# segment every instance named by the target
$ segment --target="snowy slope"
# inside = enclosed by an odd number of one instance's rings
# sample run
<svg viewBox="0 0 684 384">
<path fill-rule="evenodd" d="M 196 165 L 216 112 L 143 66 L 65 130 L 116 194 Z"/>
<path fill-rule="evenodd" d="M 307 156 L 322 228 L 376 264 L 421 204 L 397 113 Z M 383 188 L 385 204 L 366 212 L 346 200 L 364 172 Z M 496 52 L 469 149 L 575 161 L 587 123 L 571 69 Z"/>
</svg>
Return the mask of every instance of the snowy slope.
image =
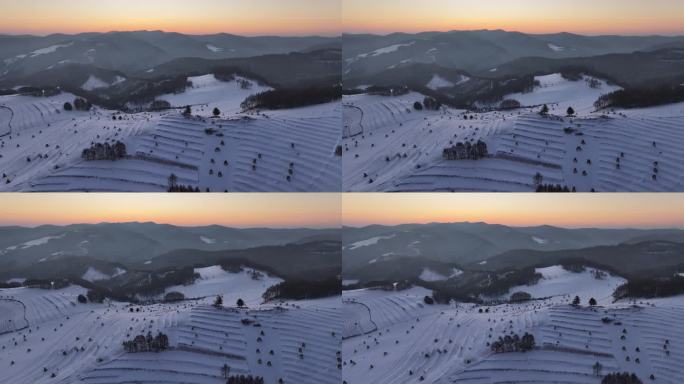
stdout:
<svg viewBox="0 0 684 384">
<path fill-rule="evenodd" d="M 592 88 L 587 79 L 573 82 L 562 79 L 559 75 L 539 77 L 541 85 L 529 94 L 509 95 L 534 108 L 476 113 L 447 108 L 437 111 L 414 111 L 413 102 L 423 100 L 423 96 L 416 93 L 395 97 L 360 95 L 345 96 L 343 103 L 343 191 L 502 191 L 527 192 L 535 190 L 534 175 L 541 173 L 544 184 L 559 184 L 578 191 L 676 191 L 684 189 L 684 168 L 678 159 L 684 158 L 684 103 L 658 107 L 624 111 L 593 112 L 592 104 L 599 95 L 615 89 L 601 81 L 599 88 Z M 487 144 L 489 157 L 478 160 L 445 161 L 441 158 L 443 149 L 461 142 L 475 142 L 480 139 Z M 547 103 L 551 111 L 548 117 L 540 116 L 538 104 Z M 565 117 L 567 106 L 573 106 L 579 116 Z"/>
<path fill-rule="evenodd" d="M 214 266 L 210 267 L 194 269 L 196 273 L 201 277 L 192 284 L 184 286 L 174 286 L 166 288 L 166 293 L 171 292 L 178 292 L 183 293 L 186 298 L 203 299 L 202 301 L 208 304 L 212 303 L 217 295 L 222 295 L 225 305 L 234 305 L 239 297 L 249 306 L 257 306 L 263 302 L 262 295 L 264 291 L 270 287 L 283 281 L 282 279 L 269 276 L 262 272 L 258 272 L 262 275 L 257 279 L 253 279 L 250 273 L 251 270 L 244 270 L 238 273 L 233 273 L 225 271 L 219 266 Z"/>
<path fill-rule="evenodd" d="M 220 369 L 225 363 L 230 366 L 232 375 L 247 374 L 263 376 L 268 384 L 275 384 L 281 378 L 286 382 L 339 384 L 341 372 L 336 361 L 340 348 L 341 322 L 338 298 L 260 306 L 256 304 L 244 309 L 225 308 L 217 309 L 198 301 L 138 306 L 114 302 L 106 304 L 77 304 L 77 295 L 85 293 L 85 289 L 73 286 L 62 290 L 14 289 L 0 290 L 0 341 L 1 382 L 21 384 L 38 383 L 205 383 L 225 383 Z M 124 353 L 121 342 L 149 331 L 155 334 L 160 330 L 169 336 L 171 349 L 160 353 Z M 209 280 L 222 279 L 235 295 L 240 293 L 237 283 L 218 273 L 202 275 Z M 15 330 L 7 328 L 11 320 L 17 325 Z M 245 319 L 259 325 L 242 324 Z"/>
<path fill-rule="evenodd" d="M 625 283 L 626 279 L 604 272 L 599 279 L 595 269 L 586 269 L 585 271 L 577 273 L 571 272 L 560 266 L 551 266 L 553 267 L 540 268 L 535 271 L 543 276 L 536 284 L 527 286 L 517 286 L 511 288 L 505 298 L 509 298 L 512 293 L 523 291 L 528 293 L 534 298 L 543 298 L 566 295 L 570 292 L 580 297 L 581 300 L 586 303 L 592 297 L 597 300 L 599 305 L 605 305 L 610 304 L 613 300 L 612 295 L 616 288 Z"/>
<path fill-rule="evenodd" d="M 603 374 L 618 371 L 634 372 L 645 382 L 674 384 L 680 382 L 684 375 L 678 354 L 682 353 L 684 297 L 639 302 L 636 308 L 627 303 L 616 303 L 594 308 L 568 306 L 568 298 L 562 297 L 526 303 L 485 306 L 457 303 L 450 305 L 424 305 L 422 300 L 425 290 L 415 288 L 404 292 L 391 292 L 367 290 L 343 292 L 343 309 L 345 316 L 343 350 L 344 364 L 343 379 L 350 384 L 371 382 L 382 383 L 582 383 L 599 384 L 601 378 L 592 375 L 592 365 L 600 361 Z M 533 352 L 492 354 L 486 343 L 511 332 L 521 335 L 528 332 L 535 336 L 536 348 Z M 599 297 L 600 290 L 585 293 Z M 667 342 L 670 353 L 669 357 L 663 347 Z M 603 317 L 610 318 L 611 323 L 602 322 Z M 565 293 L 570 297 L 575 291 Z M 648 379 L 652 373 L 655 380 Z"/>
<path fill-rule="evenodd" d="M 124 114 L 95 108 L 89 112 L 63 112 L 63 102 L 73 101 L 74 96 L 67 94 L 43 98 L 19 96 L 0 96 L 0 191 L 131 191 L 150 192 L 167 190 L 169 175 L 175 174 L 179 184 L 210 191 L 334 191 L 340 190 L 341 158 L 335 155 L 335 149 L 340 141 L 340 111 L 338 103 L 263 113 L 240 113 L 240 103 L 246 96 L 262 89 L 255 85 L 251 90 L 243 90 L 234 82 L 217 82 L 212 75 L 193 78 L 195 86 L 184 93 L 167 97 L 171 103 L 193 105 L 194 118 L 183 118 L 178 110 Z M 129 157 L 118 161 L 83 161 L 80 153 L 92 143 L 124 141 Z M 211 118 L 214 105 L 222 110 L 222 119 Z M 121 120 L 113 120 L 112 116 L 122 116 Z"/>
</svg>

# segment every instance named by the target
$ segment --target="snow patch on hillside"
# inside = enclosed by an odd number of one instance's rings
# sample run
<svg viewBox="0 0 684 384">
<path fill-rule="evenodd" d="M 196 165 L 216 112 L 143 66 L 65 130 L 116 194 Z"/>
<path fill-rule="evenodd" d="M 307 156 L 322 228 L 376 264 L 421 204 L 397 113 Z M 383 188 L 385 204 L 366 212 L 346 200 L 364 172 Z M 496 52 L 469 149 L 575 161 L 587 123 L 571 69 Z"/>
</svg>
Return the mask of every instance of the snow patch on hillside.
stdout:
<svg viewBox="0 0 684 384">
<path fill-rule="evenodd" d="M 365 240 L 358 241 L 347 246 L 346 248 L 350 250 L 352 250 L 361 247 L 369 246 L 377 244 L 380 240 L 384 240 L 393 238 L 397 235 L 395 234 L 390 234 L 392 235 L 383 236 L 379 236 L 375 237 Z"/>
<path fill-rule="evenodd" d="M 516 292 L 523 291 L 531 294 L 533 298 L 542 298 L 568 295 L 574 297 L 576 294 L 585 304 L 591 297 L 595 298 L 600 305 L 609 304 L 613 299 L 612 295 L 615 289 L 626 282 L 624 278 L 611 275 L 608 273 L 589 268 L 582 272 L 578 273 L 572 272 L 565 269 L 561 266 L 550 266 L 552 267 L 539 268 L 535 271 L 543 276 L 536 284 L 528 286 L 519 286 L 511 288 L 507 296 Z M 596 277 L 597 272 L 601 274 L 601 278 Z"/>
<path fill-rule="evenodd" d="M 452 87 L 456 84 L 438 75 L 433 75 L 432 79 L 428 82 L 427 87 L 431 89 L 436 90 L 443 88 L 447 88 Z"/>
<path fill-rule="evenodd" d="M 67 44 L 60 44 L 40 49 L 38 49 L 32 52 L 27 56 L 32 57 L 34 57 L 42 55 L 49 54 L 56 52 L 58 49 L 63 48 L 69 47 L 73 45 L 73 42 L 71 42 Z"/>
<path fill-rule="evenodd" d="M 207 44 L 206 46 L 208 50 L 209 50 L 214 53 L 219 53 L 224 51 L 224 49 L 222 48 L 220 48 L 210 44 Z"/>
<path fill-rule="evenodd" d="M 559 46 L 549 43 L 548 45 L 549 49 L 550 49 L 556 52 L 561 52 L 565 51 L 565 48 L 560 46 Z"/>
<path fill-rule="evenodd" d="M 549 241 L 547 239 L 539 238 L 541 237 L 532 236 L 532 240 L 536 243 L 541 245 L 548 244 Z"/>
<path fill-rule="evenodd" d="M 216 240 L 208 237 L 202 236 L 200 236 L 201 241 L 207 244 L 215 244 L 216 242 Z"/>
<path fill-rule="evenodd" d="M 110 280 L 111 279 L 122 275 L 126 273 L 126 270 L 117 267 L 114 273 L 111 275 L 106 274 L 92 267 L 89 267 L 82 277 L 84 281 L 85 280 L 91 282 Z"/>
<path fill-rule="evenodd" d="M 217 294 L 223 296 L 223 301 L 225 306 L 234 306 L 238 298 L 243 299 L 246 304 L 251 307 L 260 305 L 263 302 L 262 295 L 268 288 L 283 281 L 282 279 L 275 277 L 269 276 L 265 273 L 258 271 L 254 274 L 252 270 L 244 270 L 238 273 L 234 273 L 223 270 L 219 265 L 201 268 L 197 268 L 193 271 L 201 277 L 189 285 L 168 287 L 165 292 L 180 292 L 187 298 L 203 298 L 206 303 L 211 303 Z"/>
</svg>

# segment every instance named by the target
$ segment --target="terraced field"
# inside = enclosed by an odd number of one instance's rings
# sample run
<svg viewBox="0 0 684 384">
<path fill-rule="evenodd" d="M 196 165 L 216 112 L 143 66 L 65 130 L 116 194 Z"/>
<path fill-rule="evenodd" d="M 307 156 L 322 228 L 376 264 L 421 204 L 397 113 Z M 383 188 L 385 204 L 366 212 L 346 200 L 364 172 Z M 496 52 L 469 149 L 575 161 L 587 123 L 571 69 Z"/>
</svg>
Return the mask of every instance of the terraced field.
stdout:
<svg viewBox="0 0 684 384">
<path fill-rule="evenodd" d="M 684 108 L 682 104 L 637 110 L 594 112 L 591 107 L 594 99 L 600 93 L 581 82 L 575 84 L 564 80 L 547 82 L 530 94 L 510 95 L 535 106 L 518 110 L 475 113 L 447 108 L 436 111 L 413 111 L 412 104 L 424 97 L 415 93 L 397 97 L 358 95 L 345 97 L 345 138 L 343 142 L 343 190 L 348 191 L 535 191 L 534 176 L 538 173 L 543 176 L 542 183 L 566 186 L 579 192 L 646 191 L 678 191 L 683 189 L 684 170 L 678 160 L 684 158 Z M 475 142 L 480 139 L 487 144 L 489 156 L 479 160 L 446 161 L 442 159 L 442 150 L 459 142 Z M 539 116 L 537 103 L 545 102 L 552 108 L 550 116 Z M 579 114 L 568 118 L 563 109 L 572 104 Z M 604 92 L 612 89 L 605 85 Z"/>
</svg>

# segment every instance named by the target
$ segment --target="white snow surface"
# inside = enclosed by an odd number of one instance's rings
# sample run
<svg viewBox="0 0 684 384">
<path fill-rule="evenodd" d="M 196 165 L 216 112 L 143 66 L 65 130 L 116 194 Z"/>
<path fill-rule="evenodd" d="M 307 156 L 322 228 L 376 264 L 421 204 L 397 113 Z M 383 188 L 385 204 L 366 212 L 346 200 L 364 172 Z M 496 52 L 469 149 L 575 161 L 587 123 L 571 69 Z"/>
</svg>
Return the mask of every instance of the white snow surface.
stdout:
<svg viewBox="0 0 684 384">
<path fill-rule="evenodd" d="M 339 297 L 297 302 L 284 302 L 241 309 L 229 308 L 217 309 L 198 301 L 185 301 L 180 303 L 133 306 L 125 303 L 79 304 L 76 296 L 87 293 L 85 288 L 72 286 L 61 290 L 44 290 L 24 288 L 0 290 L 0 348 L 4 347 L 0 359 L 8 364 L 0 373 L 0 382 L 22 384 L 71 383 L 100 384 L 105 382 L 150 384 L 161 383 L 225 384 L 220 369 L 225 363 L 230 366 L 232 375 L 261 375 L 267 384 L 276 384 L 281 377 L 285 382 L 335 384 L 341 382 L 341 371 L 337 369 L 336 353 L 340 348 L 341 322 Z M 160 353 L 123 353 L 122 341 L 149 332 L 156 335 L 160 331 L 168 335 L 171 349 Z M 244 326 L 243 319 L 260 326 Z M 303 358 L 299 358 L 299 348 L 303 349 Z"/>
<path fill-rule="evenodd" d="M 533 285 L 512 287 L 506 297 L 516 292 L 523 291 L 531 294 L 532 298 L 542 298 L 560 296 L 566 295 L 571 293 L 580 297 L 581 301 L 587 303 L 592 296 L 601 305 L 609 305 L 613 300 L 612 295 L 615 289 L 627 281 L 623 278 L 614 276 L 607 273 L 605 277 L 597 280 L 592 273 L 593 269 L 589 268 L 583 272 L 577 273 L 569 271 L 560 266 L 553 266 L 535 270 L 543 276 L 541 280 Z"/>
<path fill-rule="evenodd" d="M 185 119 L 178 110 L 121 114 L 95 107 L 90 112 L 64 111 L 63 104 L 74 100 L 74 95 L 66 93 L 50 97 L 0 96 L 0 168 L 6 177 L 0 178 L 0 191 L 62 192 L 66 191 L 115 192 L 161 192 L 167 190 L 169 175 L 176 174 L 179 184 L 214 192 L 234 192 L 339 191 L 342 160 L 334 152 L 340 141 L 340 103 L 331 103 L 296 109 L 261 112 L 243 112 L 239 104 L 250 94 L 264 89 L 256 85 L 250 90 L 242 90 L 236 82 L 219 84 L 212 76 L 193 78 L 195 86 L 178 95 L 171 95 L 169 101 L 192 105 L 194 117 Z M 95 142 L 111 142 L 122 141 L 127 147 L 128 158 L 117 161 L 85 161 L 81 159 L 81 152 Z M 221 118 L 211 118 L 214 106 L 221 108 Z"/>
<path fill-rule="evenodd" d="M 106 88 L 110 86 L 110 84 L 100 79 L 93 75 L 90 75 L 88 79 L 81 87 L 83 90 L 90 91 L 97 89 Z"/>
<path fill-rule="evenodd" d="M 629 110 L 593 111 L 593 103 L 600 95 L 616 88 L 601 81 L 600 89 L 590 87 L 589 78 L 573 82 L 556 75 L 538 77 L 541 85 L 528 94 L 507 95 L 530 107 L 507 111 L 492 111 L 476 113 L 444 107 L 439 111 L 413 111 L 413 103 L 424 100 L 424 95 L 416 93 L 393 97 L 364 94 L 343 96 L 343 192 L 531 192 L 535 190 L 534 175 L 540 172 L 544 184 L 559 184 L 580 192 L 616 192 L 679 191 L 684 189 L 684 165 L 678 159 L 684 158 L 684 132 L 680 128 L 684 122 L 684 103 Z M 459 142 L 475 142 L 480 140 L 487 144 L 488 156 L 479 160 L 446 161 L 442 157 L 444 149 Z M 540 104 L 547 104 L 550 110 L 549 116 L 539 116 Z M 575 117 L 566 117 L 569 105 L 578 113 Z"/>
<path fill-rule="evenodd" d="M 104 273 L 90 266 L 86 271 L 82 277 L 82 279 L 91 282 L 95 282 L 100 281 L 109 280 L 115 277 L 125 274 L 126 272 L 124 269 L 117 267 L 114 273 L 110 275 Z"/>
<path fill-rule="evenodd" d="M 568 305 L 577 287 L 572 287 L 564 296 L 520 304 L 506 304 L 485 306 L 463 303 L 425 305 L 422 298 L 431 292 L 420 287 L 396 292 L 368 289 L 343 292 L 344 338 L 342 345 L 343 379 L 349 383 L 369 382 L 383 384 L 456 383 L 580 383 L 593 384 L 601 381 L 591 374 L 591 366 L 599 361 L 603 367 L 602 372 L 635 372 L 637 376 L 648 381 L 651 374 L 655 376 L 654 384 L 677 384 L 684 375 L 684 368 L 677 359 L 666 356 L 662 348 L 667 339 L 673 354 L 672 345 L 684 341 L 684 297 L 637 301 L 634 308 L 631 303 L 608 303 L 593 309 L 585 305 L 575 308 Z M 522 336 L 525 331 L 534 335 L 537 348 L 530 352 L 493 354 L 486 343 L 511 332 Z M 587 292 L 587 296 L 602 296 L 601 291 Z M 601 318 L 609 318 L 613 323 L 604 323 Z M 557 276 L 555 271 L 547 271 L 549 276 Z"/>
<path fill-rule="evenodd" d="M 166 288 L 166 293 L 173 292 L 180 292 L 187 298 L 195 298 L 200 299 L 210 305 L 218 294 L 223 296 L 224 304 L 228 306 L 234 306 L 238 298 L 242 298 L 248 306 L 257 306 L 263 302 L 262 294 L 271 286 L 279 283 L 283 281 L 282 279 L 269 276 L 266 273 L 260 272 L 263 276 L 256 280 L 252 278 L 248 270 L 246 269 L 238 273 L 232 273 L 224 270 L 219 266 L 208 267 L 195 269 L 195 273 L 199 274 L 201 277 L 192 284 L 185 286 L 174 286 Z"/>
<path fill-rule="evenodd" d="M 372 238 L 355 242 L 346 246 L 347 249 L 352 250 L 361 247 L 371 246 L 376 244 L 381 240 L 391 239 L 395 237 L 397 235 L 395 234 L 391 234 L 389 235 L 372 237 Z"/>
</svg>

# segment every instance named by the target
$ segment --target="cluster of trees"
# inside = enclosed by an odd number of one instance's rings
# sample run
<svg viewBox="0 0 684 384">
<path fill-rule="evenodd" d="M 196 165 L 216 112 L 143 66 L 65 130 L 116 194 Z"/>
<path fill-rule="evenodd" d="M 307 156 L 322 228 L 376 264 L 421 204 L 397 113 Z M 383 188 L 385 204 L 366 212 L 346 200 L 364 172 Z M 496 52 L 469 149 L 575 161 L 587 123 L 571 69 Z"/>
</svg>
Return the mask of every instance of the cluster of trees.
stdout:
<svg viewBox="0 0 684 384">
<path fill-rule="evenodd" d="M 469 142 L 464 143 L 460 142 L 453 146 L 443 149 L 443 158 L 446 160 L 478 160 L 487 156 L 488 152 L 487 146 L 485 142 L 479 140 L 474 145 Z"/>
<path fill-rule="evenodd" d="M 169 109 L 171 108 L 171 104 L 168 101 L 164 100 L 154 100 L 150 105 L 149 110 L 152 111 L 159 111 Z"/>
<path fill-rule="evenodd" d="M 632 88 L 622 89 L 602 96 L 594 103 L 595 109 L 616 108 L 641 108 L 676 103 L 684 101 L 684 86 L 678 85 L 670 85 L 651 88 Z"/>
<path fill-rule="evenodd" d="M 630 278 L 628 282 L 619 287 L 613 294 L 616 299 L 628 297 L 656 298 L 659 297 L 669 297 L 684 294 L 684 277 L 677 275 L 670 277 L 640 278 Z"/>
<path fill-rule="evenodd" d="M 165 79 L 152 83 L 145 84 L 145 86 L 125 95 L 126 100 L 122 100 L 123 103 L 129 102 L 130 103 L 143 103 L 154 102 L 157 96 L 167 94 L 176 94 L 184 92 L 191 85 L 186 76 L 178 76 L 171 78 Z"/>
<path fill-rule="evenodd" d="M 509 301 L 513 303 L 518 303 L 528 301 L 532 299 L 532 295 L 527 292 L 521 291 L 520 292 L 516 292 L 511 295 Z"/>
<path fill-rule="evenodd" d="M 426 110 L 430 110 L 435 111 L 439 110 L 442 106 L 441 102 L 440 102 L 434 98 L 430 97 L 425 97 L 423 103 L 423 105 Z"/>
<path fill-rule="evenodd" d="M 81 158 L 88 161 L 101 160 L 110 160 L 115 161 L 124 158 L 127 154 L 126 147 L 124 143 L 117 141 L 113 146 L 108 143 L 95 143 L 89 148 L 83 150 Z"/>
<path fill-rule="evenodd" d="M 603 377 L 601 384 L 642 384 L 642 381 L 633 373 L 622 372 L 624 373 L 610 373 Z"/>
<path fill-rule="evenodd" d="M 212 305 L 216 308 L 223 308 L 223 299 L 221 295 L 217 295 Z M 243 299 L 239 298 L 238 298 L 236 302 L 236 307 L 241 308 L 245 307 L 245 303 Z"/>
<path fill-rule="evenodd" d="M 578 297 L 580 296 L 575 296 L 571 304 L 572 305 L 576 307 L 578 307 L 581 303 L 581 299 Z M 592 297 L 593 298 L 590 298 L 588 302 L 591 307 L 598 305 L 596 299 Z"/>
<path fill-rule="evenodd" d="M 65 111 L 71 111 L 75 109 L 79 111 L 89 111 L 92 107 L 92 103 L 82 98 L 76 98 L 73 103 L 73 106 L 70 102 L 66 102 L 63 107 Z"/>
<path fill-rule="evenodd" d="M 32 288 L 45 289 L 60 289 L 68 287 L 72 283 L 67 279 L 52 280 L 40 279 L 28 279 L 24 281 L 23 286 Z"/>
<path fill-rule="evenodd" d="M 497 341 L 493 342 L 490 347 L 492 352 L 497 353 L 524 352 L 532 350 L 535 346 L 535 340 L 533 334 L 525 333 L 521 338 L 518 334 L 501 336 Z"/>
<path fill-rule="evenodd" d="M 562 186 L 559 184 L 539 184 L 541 185 L 537 185 L 535 191 L 538 193 L 567 193 L 574 192 L 576 191 L 572 191 L 566 186 Z"/>
<path fill-rule="evenodd" d="M 318 281 L 296 280 L 288 280 L 272 286 L 265 291 L 262 296 L 267 301 L 277 299 L 281 299 L 300 300 L 327 297 L 340 294 L 342 285 L 341 280 L 336 277 L 332 277 Z"/>
<path fill-rule="evenodd" d="M 263 377 L 254 376 L 248 375 L 240 375 L 238 376 L 230 376 L 227 380 L 226 384 L 264 384 L 264 380 Z"/>
<path fill-rule="evenodd" d="M 199 187 L 195 187 L 183 185 L 178 184 L 178 179 L 175 174 L 171 174 L 168 179 L 168 185 L 167 192 L 190 193 L 199 193 L 200 191 Z"/>
<path fill-rule="evenodd" d="M 124 350 L 129 353 L 148 352 L 160 352 L 169 348 L 169 341 L 168 336 L 160 332 L 159 332 L 157 336 L 152 336 L 151 332 L 148 332 L 147 336 L 139 335 L 132 340 L 123 341 Z"/>
<path fill-rule="evenodd" d="M 286 109 L 326 103 L 341 99 L 342 95 L 342 89 L 340 85 L 335 85 L 331 86 L 315 86 L 304 88 L 299 88 L 277 89 L 263 92 L 247 97 L 241 104 L 241 108 L 246 109 L 254 109 L 259 108 L 276 110 L 277 109 Z"/>
<path fill-rule="evenodd" d="M 176 302 L 183 301 L 185 298 L 184 294 L 180 292 L 175 291 L 167 293 L 164 297 L 164 301 L 167 302 Z"/>
</svg>

